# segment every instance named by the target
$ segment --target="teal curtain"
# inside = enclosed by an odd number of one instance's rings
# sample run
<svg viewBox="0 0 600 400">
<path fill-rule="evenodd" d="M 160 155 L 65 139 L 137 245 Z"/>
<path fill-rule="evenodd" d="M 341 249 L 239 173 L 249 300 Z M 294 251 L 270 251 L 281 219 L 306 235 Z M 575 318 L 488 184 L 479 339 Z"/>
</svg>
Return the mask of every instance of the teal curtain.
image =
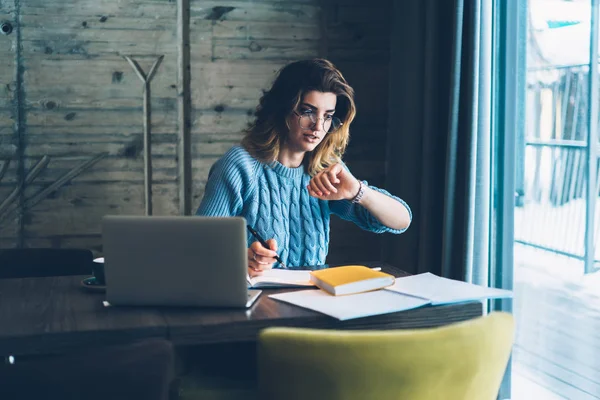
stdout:
<svg viewBox="0 0 600 400">
<path fill-rule="evenodd" d="M 487 284 L 489 265 L 490 176 L 490 159 L 491 33 L 491 4 L 485 0 L 457 0 L 451 1 L 411 0 L 395 3 L 390 69 L 390 115 L 386 178 L 386 187 L 404 197 L 413 208 L 413 224 L 405 234 L 397 237 L 386 237 L 383 250 L 383 259 L 413 273 L 432 272 L 445 277 Z"/>
</svg>

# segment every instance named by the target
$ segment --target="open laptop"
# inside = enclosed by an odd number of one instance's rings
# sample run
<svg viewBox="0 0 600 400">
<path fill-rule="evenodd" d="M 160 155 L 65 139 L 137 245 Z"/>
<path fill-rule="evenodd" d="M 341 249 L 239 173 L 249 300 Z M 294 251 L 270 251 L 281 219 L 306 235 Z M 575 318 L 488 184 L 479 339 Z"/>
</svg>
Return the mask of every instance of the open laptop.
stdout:
<svg viewBox="0 0 600 400">
<path fill-rule="evenodd" d="M 241 217 L 159 216 L 104 216 L 102 223 L 102 236 L 105 265 L 106 301 L 112 305 L 194 306 L 209 307 L 250 307 L 259 296 L 261 291 L 247 289 L 247 240 L 245 219 Z"/>
</svg>

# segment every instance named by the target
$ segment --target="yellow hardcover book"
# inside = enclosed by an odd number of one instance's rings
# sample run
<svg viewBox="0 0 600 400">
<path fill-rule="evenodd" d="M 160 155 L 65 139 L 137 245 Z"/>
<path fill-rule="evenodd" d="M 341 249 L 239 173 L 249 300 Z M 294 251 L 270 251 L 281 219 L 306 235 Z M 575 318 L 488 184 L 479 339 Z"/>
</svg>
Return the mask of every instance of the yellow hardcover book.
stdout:
<svg viewBox="0 0 600 400">
<path fill-rule="evenodd" d="M 365 266 L 357 265 L 348 265 L 310 272 L 310 279 L 315 285 L 333 295 L 344 295 L 365 292 L 380 289 L 394 284 L 395 280 L 394 276 L 389 274 L 374 270 Z"/>
</svg>

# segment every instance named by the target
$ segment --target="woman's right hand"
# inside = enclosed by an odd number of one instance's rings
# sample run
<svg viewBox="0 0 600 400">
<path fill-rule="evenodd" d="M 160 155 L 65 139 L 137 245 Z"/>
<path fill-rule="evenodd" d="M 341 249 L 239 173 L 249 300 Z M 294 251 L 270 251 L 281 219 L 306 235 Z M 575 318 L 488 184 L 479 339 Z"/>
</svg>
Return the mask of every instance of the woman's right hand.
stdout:
<svg viewBox="0 0 600 400">
<path fill-rule="evenodd" d="M 277 243 L 275 239 L 270 239 L 266 241 L 270 248 L 265 248 L 260 242 L 256 241 L 247 249 L 248 265 L 248 273 L 251 277 L 261 275 L 264 270 L 272 269 L 273 265 L 276 261 L 275 257 L 277 254 Z"/>
</svg>

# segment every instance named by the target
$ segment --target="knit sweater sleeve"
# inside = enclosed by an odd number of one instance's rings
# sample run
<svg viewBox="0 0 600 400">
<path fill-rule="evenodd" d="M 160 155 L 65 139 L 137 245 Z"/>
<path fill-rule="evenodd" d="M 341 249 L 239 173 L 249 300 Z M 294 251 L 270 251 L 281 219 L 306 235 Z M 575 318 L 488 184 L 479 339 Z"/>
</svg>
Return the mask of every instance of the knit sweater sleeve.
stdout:
<svg viewBox="0 0 600 400">
<path fill-rule="evenodd" d="M 384 225 L 380 222 L 364 207 L 358 204 L 354 204 L 348 200 L 342 200 L 338 201 L 330 201 L 329 204 L 330 212 L 345 220 L 353 222 L 363 229 L 376 233 L 382 233 L 387 232 L 397 234 L 403 233 L 409 227 L 399 230 L 390 228 Z M 372 189 L 391 197 L 404 205 L 407 209 L 410 217 L 410 221 L 412 221 L 412 213 L 410 208 L 406 202 L 398 197 L 391 195 L 388 191 L 369 185 L 367 181 L 362 181 L 362 183 Z"/>
<path fill-rule="evenodd" d="M 247 151 L 239 146 L 235 146 L 225 153 L 210 169 L 204 195 L 196 214 L 202 216 L 237 216 L 241 215 L 245 202 L 255 189 L 253 184 L 258 165 L 258 161 L 251 157 Z"/>
</svg>

